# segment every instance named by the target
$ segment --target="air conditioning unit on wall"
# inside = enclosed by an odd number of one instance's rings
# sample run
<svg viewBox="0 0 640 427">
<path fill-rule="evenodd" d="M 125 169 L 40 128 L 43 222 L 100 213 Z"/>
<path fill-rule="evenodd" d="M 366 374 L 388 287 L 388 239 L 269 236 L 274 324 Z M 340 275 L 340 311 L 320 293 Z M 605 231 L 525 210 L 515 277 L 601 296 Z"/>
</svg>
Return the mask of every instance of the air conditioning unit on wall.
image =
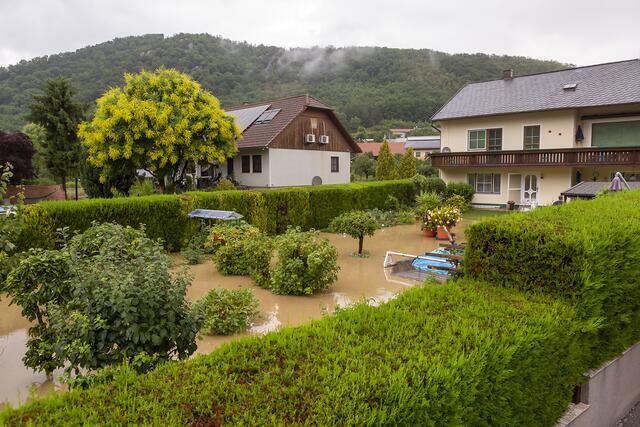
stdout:
<svg viewBox="0 0 640 427">
<path fill-rule="evenodd" d="M 316 141 L 316 139 L 315 134 L 306 134 L 305 137 L 305 143 L 309 144 L 311 143 L 315 143 Z"/>
<path fill-rule="evenodd" d="M 329 136 L 327 135 L 322 135 L 321 134 L 319 143 L 322 144 L 329 144 Z"/>
</svg>

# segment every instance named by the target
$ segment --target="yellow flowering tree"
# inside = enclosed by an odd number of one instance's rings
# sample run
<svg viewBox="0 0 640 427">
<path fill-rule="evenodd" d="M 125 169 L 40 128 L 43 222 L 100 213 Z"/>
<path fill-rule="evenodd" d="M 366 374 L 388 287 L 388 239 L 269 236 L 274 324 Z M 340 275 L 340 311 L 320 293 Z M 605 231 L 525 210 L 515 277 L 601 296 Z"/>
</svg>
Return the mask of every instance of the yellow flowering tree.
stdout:
<svg viewBox="0 0 640 427">
<path fill-rule="evenodd" d="M 215 96 L 201 88 L 199 84 L 187 75 L 176 70 L 160 68 L 154 72 L 143 71 L 137 74 L 125 74 L 125 84 L 123 88 L 112 88 L 97 100 L 97 109 L 91 121 L 80 123 L 79 136 L 87 149 L 87 161 L 101 170 L 101 180 L 106 180 L 110 169 L 126 163 L 148 171 L 158 180 L 161 190 L 165 192 L 166 184 L 173 188 L 175 183 L 183 179 L 187 163 L 191 161 L 208 162 L 218 161 L 223 162 L 237 153 L 236 141 L 240 136 L 240 130 L 231 116 L 226 115 Z"/>
</svg>

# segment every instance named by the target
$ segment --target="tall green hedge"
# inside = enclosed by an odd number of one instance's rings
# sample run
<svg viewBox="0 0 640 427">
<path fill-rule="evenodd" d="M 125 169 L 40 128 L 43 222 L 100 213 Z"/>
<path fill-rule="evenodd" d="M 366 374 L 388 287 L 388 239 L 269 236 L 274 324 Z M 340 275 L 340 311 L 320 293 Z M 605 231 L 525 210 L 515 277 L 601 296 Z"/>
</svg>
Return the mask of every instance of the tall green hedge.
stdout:
<svg viewBox="0 0 640 427">
<path fill-rule="evenodd" d="M 37 400 L 16 410 L 7 410 L 0 415 L 0 421 L 10 425 L 329 425 L 355 425 L 486 426 L 493 425 L 514 426 L 553 425 L 564 411 L 583 369 L 579 364 L 578 326 L 572 307 L 547 296 L 532 296 L 522 292 L 465 282 L 447 286 L 427 285 L 406 291 L 394 300 L 377 308 L 361 305 L 297 328 L 290 328 L 258 338 L 243 339 L 187 362 L 166 364 L 148 374 L 138 376 L 125 369 L 109 384 Z"/>
<path fill-rule="evenodd" d="M 413 186 L 409 180 L 394 181 L 262 190 L 239 190 L 204 192 L 191 192 L 181 195 L 171 195 L 108 199 L 91 199 L 76 201 L 45 202 L 26 207 L 24 215 L 25 223 L 19 246 L 25 249 L 31 247 L 53 247 L 57 228 L 69 227 L 73 231 L 83 231 L 91 225 L 92 221 L 113 222 L 136 227 L 144 223 L 149 237 L 162 239 L 169 250 L 177 250 L 183 245 L 195 229 L 196 221 L 187 221 L 186 213 L 196 208 L 232 210 L 243 214 L 248 222 L 271 234 L 281 233 L 289 226 L 321 229 L 327 227 L 331 219 L 349 210 L 358 209 L 383 208 L 388 197 L 392 195 L 405 205 L 413 202 Z"/>
<path fill-rule="evenodd" d="M 465 271 L 466 275 L 507 287 L 548 293 L 575 303 L 583 323 L 583 329 L 591 335 L 584 343 L 591 347 L 588 364 L 593 367 L 614 356 L 640 339 L 640 191 L 628 191 L 588 201 L 579 201 L 560 206 L 541 208 L 529 213 L 518 213 L 495 219 L 489 219 L 471 226 L 465 232 L 468 243 L 465 255 Z"/>
</svg>

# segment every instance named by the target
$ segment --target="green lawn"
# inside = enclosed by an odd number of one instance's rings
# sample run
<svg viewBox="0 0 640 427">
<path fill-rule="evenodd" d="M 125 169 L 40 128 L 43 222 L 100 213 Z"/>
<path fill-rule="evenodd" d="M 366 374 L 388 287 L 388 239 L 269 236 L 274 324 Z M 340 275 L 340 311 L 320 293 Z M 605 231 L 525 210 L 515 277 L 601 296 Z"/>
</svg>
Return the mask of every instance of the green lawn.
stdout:
<svg viewBox="0 0 640 427">
<path fill-rule="evenodd" d="M 482 219 L 488 217 L 503 215 L 510 213 L 510 211 L 503 210 L 489 209 L 482 209 L 472 208 L 463 214 L 463 219 L 465 220 L 474 222 Z"/>
</svg>

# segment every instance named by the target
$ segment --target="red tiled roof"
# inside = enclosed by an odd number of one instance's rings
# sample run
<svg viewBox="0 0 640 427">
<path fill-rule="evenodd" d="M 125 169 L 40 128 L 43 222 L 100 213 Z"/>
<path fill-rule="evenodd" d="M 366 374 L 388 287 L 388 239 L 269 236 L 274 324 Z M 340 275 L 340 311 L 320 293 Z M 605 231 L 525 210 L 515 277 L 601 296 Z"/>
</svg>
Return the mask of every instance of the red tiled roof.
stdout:
<svg viewBox="0 0 640 427">
<path fill-rule="evenodd" d="M 280 109 L 280 112 L 273 118 L 271 122 L 263 124 L 253 124 L 246 129 L 241 140 L 238 141 L 238 149 L 247 148 L 266 147 L 303 111 L 308 107 L 318 108 L 328 110 L 333 114 L 332 108 L 318 100 L 308 95 L 300 95 L 276 100 L 242 105 L 226 108 L 224 110 L 229 112 L 237 110 L 249 108 L 253 106 L 264 105 L 270 104 L 269 110 Z"/>
<path fill-rule="evenodd" d="M 380 142 L 358 142 L 358 146 L 359 146 L 363 153 L 368 152 L 372 153 L 374 157 L 378 156 L 382 143 Z M 390 150 L 392 155 L 399 154 L 405 154 L 404 142 L 388 142 Z"/>
</svg>

